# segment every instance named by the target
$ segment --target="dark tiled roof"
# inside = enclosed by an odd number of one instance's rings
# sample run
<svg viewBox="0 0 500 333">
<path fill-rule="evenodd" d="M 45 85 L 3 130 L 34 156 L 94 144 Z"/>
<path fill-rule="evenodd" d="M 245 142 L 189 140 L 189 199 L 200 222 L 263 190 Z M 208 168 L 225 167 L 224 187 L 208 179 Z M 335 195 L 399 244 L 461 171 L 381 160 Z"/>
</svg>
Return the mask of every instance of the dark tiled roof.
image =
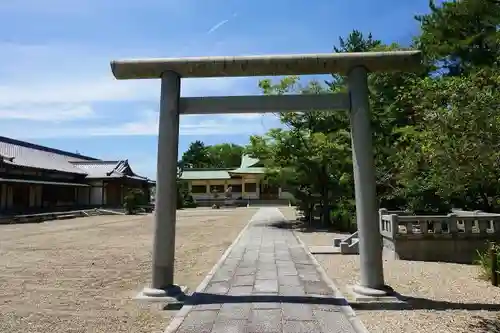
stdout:
<svg viewBox="0 0 500 333">
<path fill-rule="evenodd" d="M 97 160 L 94 158 L 90 157 L 34 144 L 9 138 L 0 136 L 0 155 L 7 158 L 3 160 L 10 164 L 28 167 L 79 174 L 86 174 L 84 171 L 76 167 L 69 162 L 74 161 Z"/>
<path fill-rule="evenodd" d="M 87 173 L 87 178 L 113 178 L 120 177 L 124 176 L 123 172 L 125 171 L 128 164 L 126 161 L 76 161 L 72 162 L 73 165 Z"/>
<path fill-rule="evenodd" d="M 0 159 L 5 163 L 27 167 L 86 175 L 88 179 L 105 178 L 119 178 L 124 177 L 147 180 L 147 178 L 135 174 L 130 167 L 128 160 L 112 161 L 104 161 L 96 158 L 51 148 L 22 141 L 0 136 Z"/>
<path fill-rule="evenodd" d="M 87 174 L 87 178 L 92 179 L 113 178 L 130 177 L 128 178 L 142 179 L 146 180 L 147 178 L 136 175 L 132 170 L 127 160 L 113 161 L 105 161 L 99 160 L 97 161 L 75 161 L 71 163 L 80 169 L 84 170 Z"/>
</svg>

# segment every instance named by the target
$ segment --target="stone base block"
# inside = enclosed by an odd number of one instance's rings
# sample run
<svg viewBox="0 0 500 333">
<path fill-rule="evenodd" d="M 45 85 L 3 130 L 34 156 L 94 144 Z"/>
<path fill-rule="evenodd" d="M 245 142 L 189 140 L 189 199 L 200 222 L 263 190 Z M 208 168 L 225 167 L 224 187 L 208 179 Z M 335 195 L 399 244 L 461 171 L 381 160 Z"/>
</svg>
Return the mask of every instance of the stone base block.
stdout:
<svg viewBox="0 0 500 333">
<path fill-rule="evenodd" d="M 341 242 L 343 242 L 345 238 L 334 238 L 333 246 L 336 247 L 340 247 Z"/>
<path fill-rule="evenodd" d="M 348 297 L 351 302 L 401 302 L 395 295 L 393 290 L 390 286 L 385 286 L 380 289 L 376 289 L 364 287 L 359 285 L 353 286 L 347 286 L 348 293 Z"/>
<path fill-rule="evenodd" d="M 153 303 L 158 305 L 162 308 L 166 310 L 174 309 L 178 309 L 182 307 L 186 294 L 188 290 L 186 286 L 182 286 L 173 285 L 165 289 L 158 289 L 146 287 L 140 292 L 136 295 L 135 300 L 143 304 Z"/>
</svg>

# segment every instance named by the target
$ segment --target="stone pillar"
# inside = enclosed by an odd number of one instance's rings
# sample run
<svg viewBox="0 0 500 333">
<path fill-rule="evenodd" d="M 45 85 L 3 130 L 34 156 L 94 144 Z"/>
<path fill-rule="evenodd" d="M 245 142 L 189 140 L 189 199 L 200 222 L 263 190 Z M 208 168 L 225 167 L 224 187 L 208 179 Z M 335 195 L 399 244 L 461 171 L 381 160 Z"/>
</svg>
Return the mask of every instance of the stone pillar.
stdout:
<svg viewBox="0 0 500 333">
<path fill-rule="evenodd" d="M 363 67 L 356 67 L 351 70 L 348 76 L 348 81 L 351 103 L 350 117 L 353 163 L 353 169 L 355 188 L 356 213 L 359 238 L 360 264 L 360 284 L 354 287 L 354 292 L 369 296 L 380 296 L 386 294 L 387 288 L 384 283 L 382 253 L 382 244 L 378 219 L 375 170 L 372 142 L 371 122 L 369 100 L 369 93 L 367 79 L 367 70 Z"/>
<path fill-rule="evenodd" d="M 157 163 L 155 209 L 154 221 L 155 225 L 153 252 L 152 283 L 152 288 L 145 288 L 141 295 L 147 297 L 161 297 L 168 301 L 175 301 L 175 297 L 182 294 L 182 289 L 174 285 L 175 233 L 176 229 L 177 163 L 179 132 L 179 118 L 180 76 L 173 72 L 165 72 L 161 78 L 161 95 L 159 121 Z"/>
</svg>

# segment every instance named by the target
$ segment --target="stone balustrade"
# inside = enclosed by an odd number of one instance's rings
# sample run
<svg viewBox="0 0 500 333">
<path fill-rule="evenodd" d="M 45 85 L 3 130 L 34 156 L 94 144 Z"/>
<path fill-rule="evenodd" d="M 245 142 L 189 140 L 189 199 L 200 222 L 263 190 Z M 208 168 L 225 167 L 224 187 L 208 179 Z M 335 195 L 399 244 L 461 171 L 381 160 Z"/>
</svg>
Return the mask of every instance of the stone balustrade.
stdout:
<svg viewBox="0 0 500 333">
<path fill-rule="evenodd" d="M 385 209 L 379 209 L 380 232 L 382 237 L 385 255 L 390 255 L 398 259 L 432 261 L 441 261 L 463 263 L 472 263 L 477 257 L 477 251 L 482 251 L 486 249 L 488 241 L 500 241 L 500 214 L 485 213 L 480 211 L 465 211 L 458 209 L 447 215 L 427 215 L 417 216 L 406 213 L 389 211 Z"/>
</svg>

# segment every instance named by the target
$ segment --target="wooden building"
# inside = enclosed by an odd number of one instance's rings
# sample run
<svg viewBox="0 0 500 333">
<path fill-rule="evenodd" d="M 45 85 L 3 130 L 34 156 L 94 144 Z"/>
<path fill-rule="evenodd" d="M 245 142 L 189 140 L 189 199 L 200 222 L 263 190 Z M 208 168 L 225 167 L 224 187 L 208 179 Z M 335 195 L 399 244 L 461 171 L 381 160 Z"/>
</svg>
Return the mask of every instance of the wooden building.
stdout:
<svg viewBox="0 0 500 333">
<path fill-rule="evenodd" d="M 209 201 L 214 198 L 212 192 L 215 188 L 222 198 L 224 192 L 231 186 L 233 199 L 254 200 L 291 200 L 293 197 L 290 193 L 282 191 L 280 187 L 270 185 L 266 180 L 265 169 L 259 160 L 243 155 L 239 168 L 213 169 L 186 169 L 182 172 L 181 179 L 186 183 L 189 191 L 197 202 Z"/>
<path fill-rule="evenodd" d="M 40 212 L 70 210 L 94 207 L 121 207 L 127 188 L 142 188 L 149 199 L 152 181 L 133 172 L 127 160 L 115 161 L 104 161 L 99 159 L 0 136 L 0 215 L 24 214 Z"/>
</svg>

